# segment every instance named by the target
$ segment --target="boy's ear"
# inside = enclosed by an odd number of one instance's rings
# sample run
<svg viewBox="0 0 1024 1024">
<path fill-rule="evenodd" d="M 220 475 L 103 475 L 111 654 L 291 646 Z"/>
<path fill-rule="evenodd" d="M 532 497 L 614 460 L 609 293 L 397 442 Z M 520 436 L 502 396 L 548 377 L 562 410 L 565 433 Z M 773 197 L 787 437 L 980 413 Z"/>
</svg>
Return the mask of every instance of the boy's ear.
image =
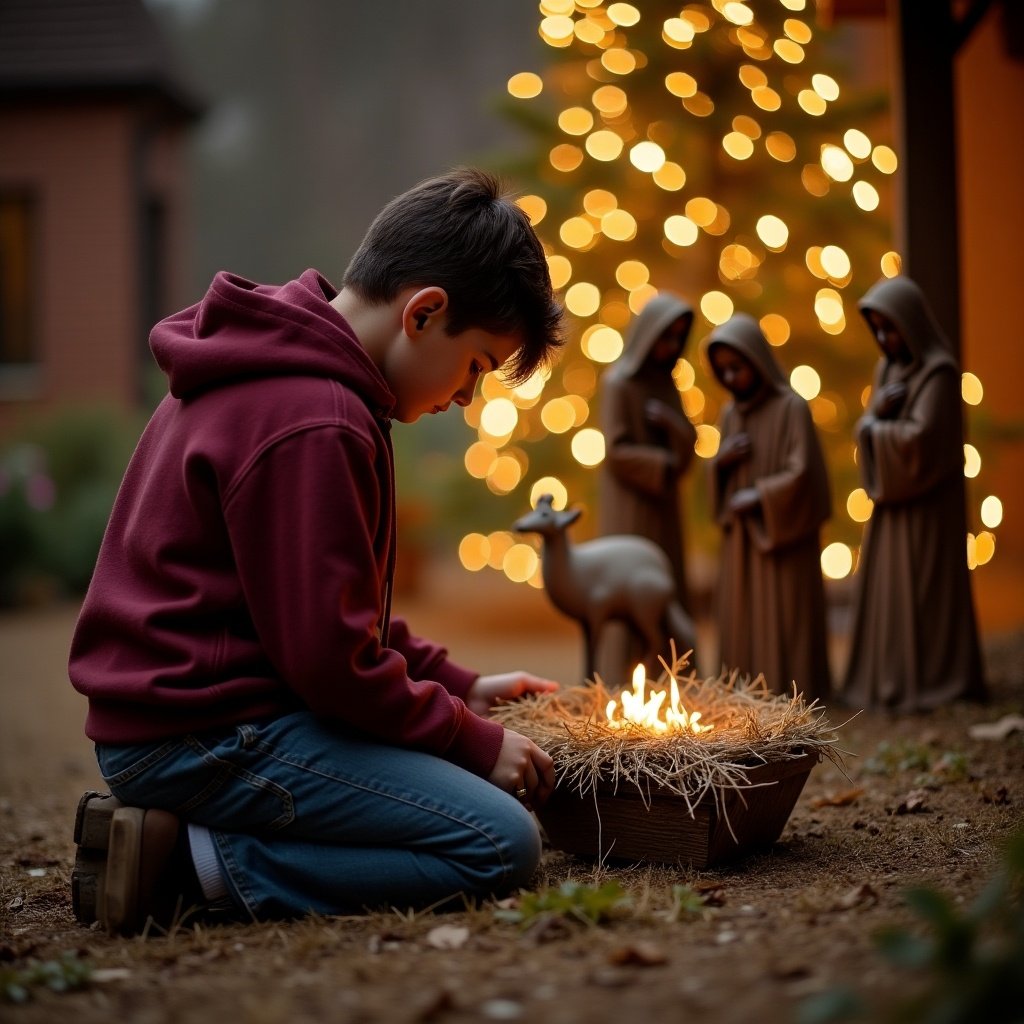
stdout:
<svg viewBox="0 0 1024 1024">
<path fill-rule="evenodd" d="M 417 290 L 407 301 L 403 310 L 402 321 L 404 331 L 411 339 L 423 332 L 432 318 L 445 310 L 448 303 L 448 297 L 445 290 L 437 286 L 429 286 Z"/>
</svg>

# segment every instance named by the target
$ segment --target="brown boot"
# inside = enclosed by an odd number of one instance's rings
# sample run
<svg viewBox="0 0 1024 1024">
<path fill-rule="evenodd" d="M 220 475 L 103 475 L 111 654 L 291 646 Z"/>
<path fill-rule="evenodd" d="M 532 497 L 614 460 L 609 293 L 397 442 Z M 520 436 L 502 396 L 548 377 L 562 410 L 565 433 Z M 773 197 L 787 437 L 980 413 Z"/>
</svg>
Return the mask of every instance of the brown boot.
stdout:
<svg viewBox="0 0 1024 1024">
<path fill-rule="evenodd" d="M 106 868 L 99 918 L 105 929 L 112 934 L 132 934 L 141 931 L 151 917 L 157 925 L 166 926 L 201 897 L 187 882 L 190 871 L 193 878 L 185 831 L 175 815 L 165 810 L 122 807 L 114 811 L 111 820 Z"/>
<path fill-rule="evenodd" d="M 73 909 L 76 919 L 84 924 L 89 925 L 98 920 L 103 897 L 104 879 L 111 821 L 115 811 L 124 805 L 109 793 L 87 791 L 80 799 L 76 814 L 74 836 L 77 849 L 75 863 L 71 876 Z"/>
</svg>

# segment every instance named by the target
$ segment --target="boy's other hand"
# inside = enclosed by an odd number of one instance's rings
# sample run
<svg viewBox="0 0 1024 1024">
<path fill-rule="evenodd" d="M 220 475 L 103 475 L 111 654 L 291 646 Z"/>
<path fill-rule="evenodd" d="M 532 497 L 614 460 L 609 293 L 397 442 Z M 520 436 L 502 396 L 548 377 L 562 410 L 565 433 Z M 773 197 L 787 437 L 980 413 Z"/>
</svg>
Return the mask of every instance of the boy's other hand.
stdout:
<svg viewBox="0 0 1024 1024">
<path fill-rule="evenodd" d="M 498 758 L 488 780 L 499 788 L 516 796 L 529 811 L 542 805 L 553 791 L 555 783 L 553 759 L 531 740 L 516 732 L 506 729 Z"/>
<path fill-rule="evenodd" d="M 525 672 L 518 671 L 507 673 L 484 676 L 479 676 L 467 693 L 466 703 L 471 710 L 481 716 L 486 717 L 492 707 L 500 700 L 511 700 L 532 693 L 550 692 L 559 688 L 559 683 Z"/>
</svg>

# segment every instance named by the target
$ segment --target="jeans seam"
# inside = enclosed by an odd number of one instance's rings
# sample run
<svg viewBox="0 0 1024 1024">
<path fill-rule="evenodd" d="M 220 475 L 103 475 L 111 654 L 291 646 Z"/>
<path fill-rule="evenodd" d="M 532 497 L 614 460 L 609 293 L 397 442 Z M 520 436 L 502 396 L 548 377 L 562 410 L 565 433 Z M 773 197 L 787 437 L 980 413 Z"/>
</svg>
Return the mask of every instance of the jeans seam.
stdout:
<svg viewBox="0 0 1024 1024">
<path fill-rule="evenodd" d="M 103 776 L 109 786 L 115 786 L 131 781 L 173 752 L 183 741 L 176 739 L 164 744 L 127 768 L 110 776 Z"/>
</svg>

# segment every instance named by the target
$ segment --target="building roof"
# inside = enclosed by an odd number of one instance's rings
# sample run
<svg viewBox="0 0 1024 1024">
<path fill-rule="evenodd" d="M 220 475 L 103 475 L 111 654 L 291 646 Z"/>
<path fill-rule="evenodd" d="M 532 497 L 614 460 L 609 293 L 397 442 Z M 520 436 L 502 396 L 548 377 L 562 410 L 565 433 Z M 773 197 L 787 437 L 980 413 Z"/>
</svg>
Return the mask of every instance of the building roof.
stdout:
<svg viewBox="0 0 1024 1024">
<path fill-rule="evenodd" d="M 105 94 L 148 96 L 160 100 L 174 116 L 197 117 L 203 108 L 177 69 L 163 34 L 142 0 L 0 0 L 0 101 L 29 100 Z"/>
</svg>

